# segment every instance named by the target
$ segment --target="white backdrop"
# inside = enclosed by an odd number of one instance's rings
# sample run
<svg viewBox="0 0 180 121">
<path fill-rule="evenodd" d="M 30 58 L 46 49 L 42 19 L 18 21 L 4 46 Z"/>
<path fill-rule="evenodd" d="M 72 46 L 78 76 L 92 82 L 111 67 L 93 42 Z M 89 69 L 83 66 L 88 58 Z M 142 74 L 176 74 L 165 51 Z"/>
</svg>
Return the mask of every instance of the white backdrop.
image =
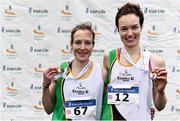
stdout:
<svg viewBox="0 0 180 121">
<path fill-rule="evenodd" d="M 14 121 L 27 120 L 50 120 L 52 116 L 46 114 L 43 108 L 41 100 L 42 90 L 42 71 L 49 66 L 57 66 L 62 62 L 71 58 L 69 43 L 71 29 L 77 24 L 84 22 L 91 22 L 96 33 L 95 46 L 92 59 L 98 62 L 102 63 L 102 58 L 103 54 L 111 49 L 122 46 L 121 45 L 120 39 L 114 24 L 114 20 L 117 9 L 119 7 L 128 1 L 128 0 L 1 0 L 0 11 L 1 11 L 0 20 L 1 26 L 0 54 L 1 52 L 0 61 L 1 66 L 0 81 L 0 120 Z M 160 54 L 166 59 L 168 72 L 168 82 L 166 90 L 168 101 L 165 109 L 160 112 L 156 112 L 155 116 L 155 120 L 180 120 L 180 0 L 129 0 L 131 1 L 137 1 L 140 5 L 145 16 L 145 20 L 141 40 L 142 45 L 144 46 L 154 53 Z"/>
</svg>

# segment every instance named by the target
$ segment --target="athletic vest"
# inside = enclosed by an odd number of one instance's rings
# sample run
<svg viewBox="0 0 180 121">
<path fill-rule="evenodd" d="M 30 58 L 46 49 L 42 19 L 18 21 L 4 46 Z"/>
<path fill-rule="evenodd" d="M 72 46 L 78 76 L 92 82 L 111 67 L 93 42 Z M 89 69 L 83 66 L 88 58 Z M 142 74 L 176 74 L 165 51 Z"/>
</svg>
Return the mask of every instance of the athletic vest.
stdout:
<svg viewBox="0 0 180 121">
<path fill-rule="evenodd" d="M 115 115 L 113 111 L 112 106 L 114 105 L 116 109 L 125 119 L 126 120 L 151 120 L 149 109 L 151 104 L 152 96 L 152 83 L 149 79 L 149 66 L 150 54 L 149 52 L 145 50 L 143 51 L 143 55 L 136 64 L 136 68 L 135 66 L 124 66 L 119 62 L 118 58 L 118 54 L 122 50 L 118 49 L 110 51 L 109 55 L 108 74 L 108 79 L 106 80 L 106 84 L 108 84 L 108 96 L 106 92 L 106 98 L 104 102 L 103 103 L 103 112 L 101 118 L 101 119 L 108 120 L 113 120 L 113 115 Z M 121 103 L 110 105 L 112 104 L 107 104 L 109 100 L 113 100 L 114 98 L 115 103 L 121 100 L 122 101 Z M 143 71 L 138 68 L 143 68 L 148 71 Z M 111 87 L 116 87 L 117 88 L 113 88 Z M 116 93 L 118 92 L 119 94 Z M 106 112 L 107 114 L 104 113 Z"/>
<path fill-rule="evenodd" d="M 66 72 L 67 77 L 70 77 L 65 80 L 58 80 L 58 83 L 56 87 L 57 87 L 55 91 L 56 100 L 56 104 L 55 109 L 53 113 L 53 120 L 64 120 L 68 119 L 85 120 L 100 120 L 101 110 L 102 106 L 103 84 L 102 74 L 100 65 L 97 64 L 92 62 L 93 66 L 89 72 L 89 76 L 83 79 L 79 79 L 75 80 L 71 78 L 72 77 L 73 77 L 72 73 L 68 70 L 67 74 Z"/>
</svg>

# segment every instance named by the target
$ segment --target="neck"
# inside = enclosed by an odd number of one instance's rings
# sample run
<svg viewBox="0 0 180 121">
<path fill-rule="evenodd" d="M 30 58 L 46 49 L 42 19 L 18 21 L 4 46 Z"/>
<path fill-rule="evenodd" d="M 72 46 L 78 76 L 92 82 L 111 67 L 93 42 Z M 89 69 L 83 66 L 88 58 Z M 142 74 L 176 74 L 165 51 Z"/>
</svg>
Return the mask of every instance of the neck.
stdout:
<svg viewBox="0 0 180 121">
<path fill-rule="evenodd" d="M 75 77 L 80 78 L 76 76 L 79 76 L 80 73 L 81 76 L 79 77 L 83 76 L 85 74 L 83 73 L 87 73 L 85 72 L 83 72 L 82 71 L 86 65 L 88 64 L 89 60 L 82 62 L 75 59 L 74 61 L 73 59 L 72 65 L 72 69 L 71 67 L 72 72 Z M 82 75 L 81 74 L 81 71 L 83 74 Z M 87 71 L 87 70 L 86 69 L 86 71 Z"/>
<path fill-rule="evenodd" d="M 124 48 L 127 53 L 132 61 L 135 63 L 137 62 L 140 56 L 140 47 L 139 46 L 129 47 L 125 47 L 124 45 Z M 128 57 L 123 54 L 122 53 L 120 58 L 122 59 L 120 59 L 123 64 L 131 64 L 128 60 L 127 58 Z"/>
<path fill-rule="evenodd" d="M 138 45 L 139 46 L 129 47 L 124 46 L 124 47 L 130 56 L 133 56 L 141 54 L 140 53 L 140 46 Z"/>
<path fill-rule="evenodd" d="M 85 61 L 82 61 L 82 62 L 75 59 L 72 63 L 72 68 L 77 68 L 75 69 L 81 70 L 88 64 L 89 60 Z"/>
</svg>

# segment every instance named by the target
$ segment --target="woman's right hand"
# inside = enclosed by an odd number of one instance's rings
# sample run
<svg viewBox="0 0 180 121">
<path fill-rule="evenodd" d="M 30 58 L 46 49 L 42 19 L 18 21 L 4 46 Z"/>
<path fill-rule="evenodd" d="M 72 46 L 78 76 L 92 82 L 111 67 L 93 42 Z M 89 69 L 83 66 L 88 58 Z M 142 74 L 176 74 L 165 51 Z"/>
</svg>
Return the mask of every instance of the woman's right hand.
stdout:
<svg viewBox="0 0 180 121">
<path fill-rule="evenodd" d="M 49 88 L 50 84 L 51 84 L 51 80 L 53 80 L 54 76 L 58 74 L 58 71 L 56 67 L 51 67 L 47 69 L 43 72 L 43 88 Z"/>
</svg>

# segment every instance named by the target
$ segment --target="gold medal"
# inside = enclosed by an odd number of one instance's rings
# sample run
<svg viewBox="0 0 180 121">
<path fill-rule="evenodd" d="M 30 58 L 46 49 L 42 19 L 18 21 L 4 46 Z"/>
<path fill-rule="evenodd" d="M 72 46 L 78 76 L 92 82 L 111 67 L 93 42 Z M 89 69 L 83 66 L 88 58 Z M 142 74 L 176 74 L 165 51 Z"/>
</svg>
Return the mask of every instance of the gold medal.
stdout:
<svg viewBox="0 0 180 121">
<path fill-rule="evenodd" d="M 57 66 L 57 70 L 59 73 L 63 73 L 64 71 L 62 68 L 58 67 Z"/>
</svg>

